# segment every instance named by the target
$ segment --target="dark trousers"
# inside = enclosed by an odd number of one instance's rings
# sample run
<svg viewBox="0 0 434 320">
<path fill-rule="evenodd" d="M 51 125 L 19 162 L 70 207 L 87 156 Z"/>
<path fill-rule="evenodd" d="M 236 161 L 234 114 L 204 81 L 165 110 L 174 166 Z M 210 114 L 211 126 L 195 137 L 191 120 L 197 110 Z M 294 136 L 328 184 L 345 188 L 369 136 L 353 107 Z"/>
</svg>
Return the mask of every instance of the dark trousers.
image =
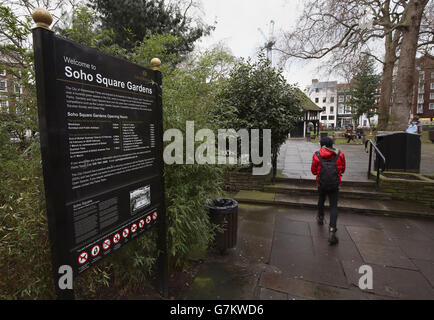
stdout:
<svg viewBox="0 0 434 320">
<path fill-rule="evenodd" d="M 328 197 L 330 206 L 330 221 L 329 225 L 333 228 L 337 229 L 338 204 L 338 197 L 339 189 L 338 189 L 331 191 L 326 191 L 318 187 L 319 196 L 318 205 L 318 215 L 323 217 L 324 215 L 324 205 L 326 197 Z"/>
</svg>

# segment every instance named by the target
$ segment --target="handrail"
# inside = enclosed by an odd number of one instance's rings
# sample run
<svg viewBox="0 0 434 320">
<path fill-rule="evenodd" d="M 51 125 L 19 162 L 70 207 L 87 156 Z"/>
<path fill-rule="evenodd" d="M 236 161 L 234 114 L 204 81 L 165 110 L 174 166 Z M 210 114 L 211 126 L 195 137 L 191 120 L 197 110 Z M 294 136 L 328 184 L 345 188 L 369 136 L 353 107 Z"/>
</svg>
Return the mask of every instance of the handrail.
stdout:
<svg viewBox="0 0 434 320">
<path fill-rule="evenodd" d="M 365 142 L 365 150 L 367 154 L 368 152 L 368 143 L 370 144 L 369 157 L 368 175 L 368 179 L 369 178 L 371 170 L 372 154 L 372 149 L 374 146 L 376 153 L 376 154 L 380 155 L 380 156 L 382 160 L 382 168 L 381 172 L 386 170 L 386 160 L 384 156 L 378 148 L 376 144 L 370 139 L 369 140 Z M 379 184 L 380 168 L 380 164 L 378 161 L 377 166 L 376 187 L 378 191 Z"/>
</svg>

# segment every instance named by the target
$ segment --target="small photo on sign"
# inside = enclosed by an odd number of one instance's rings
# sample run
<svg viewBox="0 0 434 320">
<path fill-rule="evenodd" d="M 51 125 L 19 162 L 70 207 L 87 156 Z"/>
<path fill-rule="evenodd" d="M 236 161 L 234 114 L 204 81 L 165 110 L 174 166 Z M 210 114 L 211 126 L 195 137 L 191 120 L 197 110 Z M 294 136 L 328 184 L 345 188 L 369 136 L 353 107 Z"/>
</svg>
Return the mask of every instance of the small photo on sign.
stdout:
<svg viewBox="0 0 434 320">
<path fill-rule="evenodd" d="M 151 204 L 151 201 L 150 186 L 145 186 L 130 192 L 130 201 L 131 215 L 135 214 L 142 209 L 145 208 Z"/>
</svg>

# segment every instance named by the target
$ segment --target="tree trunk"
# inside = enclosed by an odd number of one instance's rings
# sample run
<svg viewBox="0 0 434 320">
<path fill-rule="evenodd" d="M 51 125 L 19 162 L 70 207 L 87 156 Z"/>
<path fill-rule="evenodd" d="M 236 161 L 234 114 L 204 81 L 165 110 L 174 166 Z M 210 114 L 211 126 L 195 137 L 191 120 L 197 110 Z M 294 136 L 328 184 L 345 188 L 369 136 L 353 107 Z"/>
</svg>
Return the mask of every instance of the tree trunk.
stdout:
<svg viewBox="0 0 434 320">
<path fill-rule="evenodd" d="M 393 89 L 393 72 L 395 64 L 397 59 L 396 52 L 400 37 L 400 32 L 395 30 L 395 33 L 390 32 L 386 35 L 385 46 L 385 59 L 383 67 L 382 81 L 381 86 L 381 93 L 379 101 L 378 120 L 378 124 L 377 126 L 378 130 L 383 131 L 387 129 L 389 119 L 389 115 L 391 106 L 391 100 Z"/>
<path fill-rule="evenodd" d="M 429 0 L 413 0 L 408 4 L 403 22 L 405 26 L 402 31 L 402 40 L 396 81 L 395 92 L 392 110 L 390 117 L 388 129 L 392 131 L 402 131 L 406 129 L 408 125 L 410 114 L 414 81 L 416 52 L 421 20 L 423 12 Z"/>
</svg>

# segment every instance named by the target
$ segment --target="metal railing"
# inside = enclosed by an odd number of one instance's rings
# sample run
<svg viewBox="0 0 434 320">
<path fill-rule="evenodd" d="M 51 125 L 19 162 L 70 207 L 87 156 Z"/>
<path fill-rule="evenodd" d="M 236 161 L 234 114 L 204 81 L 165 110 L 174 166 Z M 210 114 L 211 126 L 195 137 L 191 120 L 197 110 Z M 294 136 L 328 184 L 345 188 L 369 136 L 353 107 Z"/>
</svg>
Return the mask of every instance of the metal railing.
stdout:
<svg viewBox="0 0 434 320">
<path fill-rule="evenodd" d="M 374 147 L 376 154 L 380 156 L 381 161 L 377 161 L 377 168 L 376 185 L 377 191 L 379 187 L 379 183 L 380 171 L 385 171 L 386 167 L 386 160 L 384 156 L 373 141 L 369 139 L 369 140 L 365 142 L 365 150 L 367 154 L 369 151 L 369 158 L 368 175 L 368 179 L 370 176 L 372 165 L 371 166 L 372 160 L 372 153 Z M 370 144 L 370 148 L 368 152 L 368 149 L 368 144 Z M 382 167 L 380 164 L 382 162 Z"/>
</svg>

